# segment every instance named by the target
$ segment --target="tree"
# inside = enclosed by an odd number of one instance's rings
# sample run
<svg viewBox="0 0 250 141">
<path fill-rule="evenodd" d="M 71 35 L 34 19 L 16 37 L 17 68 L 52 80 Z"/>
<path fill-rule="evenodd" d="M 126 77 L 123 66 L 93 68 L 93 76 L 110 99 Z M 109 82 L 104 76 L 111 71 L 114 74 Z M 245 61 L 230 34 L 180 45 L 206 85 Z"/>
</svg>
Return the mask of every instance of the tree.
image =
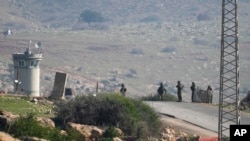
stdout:
<svg viewBox="0 0 250 141">
<path fill-rule="evenodd" d="M 92 22 L 103 22 L 104 20 L 103 15 L 102 17 L 101 13 L 94 11 L 90 10 L 86 10 L 82 12 L 80 16 L 79 21 L 87 22 L 90 26 L 91 21 Z"/>
</svg>

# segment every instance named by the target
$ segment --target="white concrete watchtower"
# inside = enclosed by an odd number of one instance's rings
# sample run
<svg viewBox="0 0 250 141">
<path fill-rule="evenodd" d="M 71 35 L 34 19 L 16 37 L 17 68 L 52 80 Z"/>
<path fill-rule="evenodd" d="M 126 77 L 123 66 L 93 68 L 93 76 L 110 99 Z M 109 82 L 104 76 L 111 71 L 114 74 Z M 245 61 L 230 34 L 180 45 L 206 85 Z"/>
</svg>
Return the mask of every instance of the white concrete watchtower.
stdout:
<svg viewBox="0 0 250 141">
<path fill-rule="evenodd" d="M 20 91 L 22 91 L 32 97 L 40 97 L 40 72 L 39 63 L 41 59 L 42 61 L 42 54 L 35 54 L 31 52 L 30 47 L 28 47 L 24 53 L 16 53 L 12 55 L 14 64 L 14 86 L 15 92 Z"/>
</svg>

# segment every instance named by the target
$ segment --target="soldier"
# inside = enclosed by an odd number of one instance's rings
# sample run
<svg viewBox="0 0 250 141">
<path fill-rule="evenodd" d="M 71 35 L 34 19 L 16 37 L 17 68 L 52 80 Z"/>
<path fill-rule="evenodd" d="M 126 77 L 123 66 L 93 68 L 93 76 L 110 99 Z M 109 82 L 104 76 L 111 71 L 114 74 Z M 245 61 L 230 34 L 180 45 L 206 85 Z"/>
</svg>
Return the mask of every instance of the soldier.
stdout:
<svg viewBox="0 0 250 141">
<path fill-rule="evenodd" d="M 157 91 L 159 96 L 159 100 L 163 101 L 163 94 L 167 93 L 166 92 L 166 89 L 164 87 L 162 83 L 160 83 L 160 86 Z"/>
<path fill-rule="evenodd" d="M 126 90 L 126 88 L 124 84 L 122 82 L 120 92 L 123 96 L 125 96 Z"/>
<path fill-rule="evenodd" d="M 179 80 L 177 83 L 176 89 L 177 88 L 178 102 L 182 102 L 182 92 L 181 92 L 184 87 Z"/>
<path fill-rule="evenodd" d="M 213 91 L 210 85 L 209 85 L 207 89 L 207 94 L 209 97 L 209 103 L 212 103 L 213 93 Z"/>
<path fill-rule="evenodd" d="M 193 81 L 192 84 L 190 88 L 192 92 L 191 97 L 191 101 L 194 102 L 194 93 L 196 89 L 195 83 Z"/>
</svg>

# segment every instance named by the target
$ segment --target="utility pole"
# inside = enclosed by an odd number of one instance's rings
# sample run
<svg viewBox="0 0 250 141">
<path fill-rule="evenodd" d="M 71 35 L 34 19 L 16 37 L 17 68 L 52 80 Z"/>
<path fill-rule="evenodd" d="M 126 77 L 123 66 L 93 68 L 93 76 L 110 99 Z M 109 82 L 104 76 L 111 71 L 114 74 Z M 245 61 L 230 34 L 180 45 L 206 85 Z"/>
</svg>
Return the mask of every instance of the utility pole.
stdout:
<svg viewBox="0 0 250 141">
<path fill-rule="evenodd" d="M 218 133 L 219 141 L 223 141 L 223 137 L 229 136 L 229 127 L 231 124 L 236 125 L 240 124 L 240 118 L 239 101 L 240 103 L 239 94 L 239 61 L 238 38 L 238 30 L 237 7 L 237 0 L 222 0 L 222 19 L 221 40 L 221 44 L 220 79 L 220 85 L 219 108 Z"/>
</svg>

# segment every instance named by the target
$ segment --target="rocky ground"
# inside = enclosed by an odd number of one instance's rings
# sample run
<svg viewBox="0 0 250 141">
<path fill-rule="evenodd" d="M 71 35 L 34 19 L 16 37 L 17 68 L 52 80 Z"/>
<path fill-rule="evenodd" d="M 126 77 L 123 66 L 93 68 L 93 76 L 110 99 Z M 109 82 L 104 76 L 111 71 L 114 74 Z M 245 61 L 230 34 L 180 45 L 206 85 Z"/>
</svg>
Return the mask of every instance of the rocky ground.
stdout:
<svg viewBox="0 0 250 141">
<path fill-rule="evenodd" d="M 149 138 L 150 141 L 152 140 L 156 141 L 160 140 L 165 141 L 174 141 L 178 140 L 191 138 L 193 139 L 197 139 L 201 137 L 214 137 L 218 134 L 213 132 L 203 129 L 194 125 L 184 122 L 180 120 L 165 116 L 161 116 L 161 120 L 165 127 L 162 132 L 161 135 L 160 139 L 154 138 Z M 84 126 L 84 128 L 81 128 L 82 129 L 86 129 L 83 131 L 78 131 L 84 134 L 86 133 L 90 133 L 91 132 L 86 130 L 93 130 L 97 131 L 101 133 L 102 132 L 99 128 L 91 126 L 91 128 L 87 125 L 74 124 L 74 128 L 77 130 L 79 130 L 80 128 L 78 128 Z M 0 132 L 0 141 L 14 141 L 18 140 L 3 132 Z M 35 137 L 25 137 L 25 140 L 29 141 L 40 140 L 46 141 L 47 140 L 37 138 Z M 121 137 L 119 138 L 114 138 L 114 141 L 122 141 Z M 44 120 L 48 120 L 54 125 L 54 124 L 51 120 L 47 119 Z M 1 115 L 1 119 L 3 119 L 4 115 Z M 40 120 L 38 121 L 43 121 L 44 119 Z M 55 127 L 54 126 L 50 126 L 53 127 Z M 91 140 L 92 139 L 88 140 L 91 141 Z"/>
<path fill-rule="evenodd" d="M 171 116 L 160 115 L 160 120 L 162 121 L 163 127 L 162 132 L 161 130 L 161 135 L 158 140 L 155 138 L 149 139 L 153 141 L 160 140 L 165 141 L 182 139 L 184 138 L 188 138 L 209 137 L 213 137 L 217 136 L 217 133 L 215 133 L 206 129 L 197 126 L 179 119 L 170 117 Z M 16 120 L 19 116 L 14 114 L 10 112 L 0 110 L 0 126 L 4 126 L 9 124 L 10 123 L 5 121 L 12 121 Z M 48 118 L 41 117 L 36 119 L 43 124 L 47 125 L 54 128 L 55 126 L 54 122 L 50 119 Z M 2 132 L 0 132 L 0 141 L 6 141 L 10 139 L 11 137 Z M 87 125 L 77 125 L 77 127 L 80 126 L 86 126 L 90 127 Z M 42 99 L 37 102 L 43 102 L 44 100 L 43 101 Z M 123 140 L 124 137 L 119 137 Z M 95 129 L 97 128 L 96 126 Z M 100 131 L 102 130 L 101 128 Z"/>
</svg>

